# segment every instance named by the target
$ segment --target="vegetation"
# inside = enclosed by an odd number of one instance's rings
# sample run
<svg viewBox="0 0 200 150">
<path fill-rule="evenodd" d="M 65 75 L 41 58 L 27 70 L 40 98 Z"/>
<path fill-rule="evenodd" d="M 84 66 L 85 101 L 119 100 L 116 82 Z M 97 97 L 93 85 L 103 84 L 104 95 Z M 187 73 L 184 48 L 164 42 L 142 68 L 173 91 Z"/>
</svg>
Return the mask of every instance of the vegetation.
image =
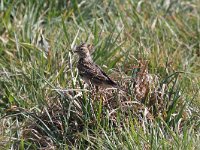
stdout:
<svg viewBox="0 0 200 150">
<path fill-rule="evenodd" d="M 0 117 L 0 149 L 105 149 L 198 149 L 200 145 L 200 100 L 200 0 L 179 0 L 175 1 L 163 0 L 129 0 L 125 1 L 117 0 L 89 0 L 85 1 L 77 0 L 37 0 L 20 0 L 16 1 L 6 0 L 0 0 L 0 7 Z M 73 54 L 73 48 L 83 42 L 94 44 L 93 58 L 97 64 L 125 89 L 128 93 L 114 89 L 101 89 L 97 91 L 92 87 L 86 87 L 84 83 L 79 77 L 76 67 L 77 55 Z"/>
</svg>

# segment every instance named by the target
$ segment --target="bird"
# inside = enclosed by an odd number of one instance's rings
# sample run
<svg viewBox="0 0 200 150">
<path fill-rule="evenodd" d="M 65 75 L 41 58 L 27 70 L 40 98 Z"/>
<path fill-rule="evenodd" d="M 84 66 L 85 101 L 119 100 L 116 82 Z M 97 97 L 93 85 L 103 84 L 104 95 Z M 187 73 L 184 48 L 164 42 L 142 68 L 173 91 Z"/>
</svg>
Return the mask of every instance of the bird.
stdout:
<svg viewBox="0 0 200 150">
<path fill-rule="evenodd" d="M 91 85 L 91 84 L 98 87 L 107 88 L 114 88 L 121 89 L 118 84 L 109 77 L 97 64 L 96 65 L 92 59 L 90 52 L 93 48 L 94 47 L 90 44 L 83 43 L 81 44 L 75 48 L 74 53 L 77 53 L 79 57 L 79 59 L 77 65 L 78 71 L 81 78 L 89 85 Z"/>
</svg>

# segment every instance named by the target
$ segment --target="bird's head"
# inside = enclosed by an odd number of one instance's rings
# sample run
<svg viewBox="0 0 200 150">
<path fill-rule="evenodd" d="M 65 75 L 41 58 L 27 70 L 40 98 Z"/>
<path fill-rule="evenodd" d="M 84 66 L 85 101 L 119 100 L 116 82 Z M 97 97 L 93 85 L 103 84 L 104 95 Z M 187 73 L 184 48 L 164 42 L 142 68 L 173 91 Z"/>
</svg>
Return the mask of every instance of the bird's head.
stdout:
<svg viewBox="0 0 200 150">
<path fill-rule="evenodd" d="M 82 44 L 76 47 L 74 51 L 76 53 L 79 55 L 79 58 L 85 58 L 90 57 L 90 51 L 92 50 L 93 46 L 90 44 L 82 43 Z"/>
</svg>

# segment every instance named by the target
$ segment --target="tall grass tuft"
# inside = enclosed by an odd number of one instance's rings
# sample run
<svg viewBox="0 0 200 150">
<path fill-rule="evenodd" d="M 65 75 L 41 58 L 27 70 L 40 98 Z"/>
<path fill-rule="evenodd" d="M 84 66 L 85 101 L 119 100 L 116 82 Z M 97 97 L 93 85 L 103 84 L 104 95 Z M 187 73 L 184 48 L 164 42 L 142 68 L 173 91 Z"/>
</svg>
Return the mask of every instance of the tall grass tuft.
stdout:
<svg viewBox="0 0 200 150">
<path fill-rule="evenodd" d="M 1 0 L 0 5 L 0 123 L 0 149 L 198 149 L 200 138 L 200 120 L 199 111 L 200 105 L 199 101 L 200 95 L 200 47 L 199 38 L 200 6 L 198 0 L 186 0 L 180 1 L 156 0 L 144 1 L 140 0 L 132 1 L 109 0 L 105 1 L 91 0 L 86 1 L 74 0 L 63 1 L 59 0 L 51 1 L 42 0 L 38 1 L 26 0 L 11 1 Z M 94 61 L 125 89 L 128 93 L 112 89 L 101 89 L 97 91 L 93 88 L 87 86 L 79 77 L 76 67 L 77 57 L 73 52 L 73 48 L 83 42 L 93 44 L 95 48 L 92 54 Z"/>
</svg>

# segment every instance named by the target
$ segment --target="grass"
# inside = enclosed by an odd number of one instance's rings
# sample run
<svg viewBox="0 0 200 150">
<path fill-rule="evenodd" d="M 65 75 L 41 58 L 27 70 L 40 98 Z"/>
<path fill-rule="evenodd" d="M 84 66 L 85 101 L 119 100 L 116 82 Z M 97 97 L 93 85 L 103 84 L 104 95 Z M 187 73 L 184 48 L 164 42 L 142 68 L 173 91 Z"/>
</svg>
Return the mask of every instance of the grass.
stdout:
<svg viewBox="0 0 200 150">
<path fill-rule="evenodd" d="M 66 1 L 48 1 L 44 0 L 36 1 L 31 1 L 20 0 L 16 1 L 2 0 L 0 4 L 0 111 L 0 149 L 94 149 L 198 149 L 200 140 L 200 118 L 199 113 L 200 105 L 199 101 L 200 97 L 200 12 L 199 0 L 167 1 L 168 0 L 143 1 L 139 0 L 133 1 L 110 0 L 106 1 L 93 0 L 83 1 L 76 0 Z M 114 90 L 102 90 L 98 93 L 94 89 L 85 87 L 83 81 L 79 79 L 78 72 L 76 68 L 77 56 L 73 54 L 72 48 L 82 42 L 92 43 L 95 49 L 92 55 L 96 63 L 100 65 L 104 70 L 124 88 L 128 90 L 129 94 Z"/>
</svg>

